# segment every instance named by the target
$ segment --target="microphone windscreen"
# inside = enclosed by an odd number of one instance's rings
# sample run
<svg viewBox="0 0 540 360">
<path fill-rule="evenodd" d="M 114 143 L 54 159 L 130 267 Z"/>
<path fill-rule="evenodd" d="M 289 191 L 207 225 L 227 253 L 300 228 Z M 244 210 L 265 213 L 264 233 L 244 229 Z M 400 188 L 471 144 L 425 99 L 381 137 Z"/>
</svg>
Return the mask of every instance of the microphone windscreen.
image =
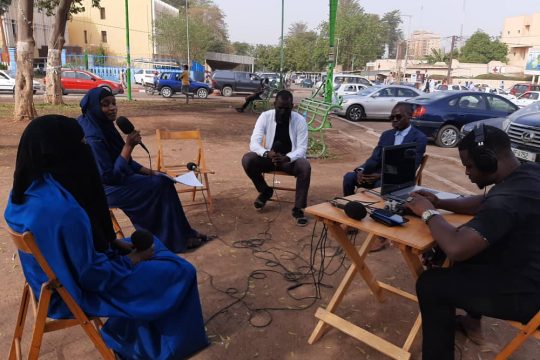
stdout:
<svg viewBox="0 0 540 360">
<path fill-rule="evenodd" d="M 145 230 L 136 230 L 131 236 L 131 240 L 136 250 L 141 251 L 145 250 L 151 247 L 153 243 L 153 237 L 151 233 Z"/>
<path fill-rule="evenodd" d="M 134 126 L 127 118 L 123 116 L 119 116 L 116 120 L 116 123 L 120 130 L 125 134 L 130 134 L 135 130 Z"/>
<path fill-rule="evenodd" d="M 197 164 L 193 162 L 190 162 L 186 164 L 187 169 L 191 171 L 193 171 L 197 170 Z"/>
<path fill-rule="evenodd" d="M 351 218 L 356 220 L 360 220 L 362 219 L 366 216 L 367 212 L 366 208 L 362 203 L 355 201 L 350 201 L 344 206 L 344 210 L 345 214 Z"/>
</svg>

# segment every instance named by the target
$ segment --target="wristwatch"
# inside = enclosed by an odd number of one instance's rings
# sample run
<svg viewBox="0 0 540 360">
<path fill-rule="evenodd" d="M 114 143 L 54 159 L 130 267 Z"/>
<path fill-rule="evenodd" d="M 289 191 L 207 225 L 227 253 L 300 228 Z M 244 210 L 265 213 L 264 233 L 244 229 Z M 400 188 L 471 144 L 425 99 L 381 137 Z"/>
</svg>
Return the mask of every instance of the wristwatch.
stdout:
<svg viewBox="0 0 540 360">
<path fill-rule="evenodd" d="M 430 219 L 434 216 L 436 215 L 440 215 L 440 212 L 436 210 L 431 209 L 427 209 L 429 210 L 424 211 L 421 216 L 422 220 L 427 224 Z"/>
</svg>

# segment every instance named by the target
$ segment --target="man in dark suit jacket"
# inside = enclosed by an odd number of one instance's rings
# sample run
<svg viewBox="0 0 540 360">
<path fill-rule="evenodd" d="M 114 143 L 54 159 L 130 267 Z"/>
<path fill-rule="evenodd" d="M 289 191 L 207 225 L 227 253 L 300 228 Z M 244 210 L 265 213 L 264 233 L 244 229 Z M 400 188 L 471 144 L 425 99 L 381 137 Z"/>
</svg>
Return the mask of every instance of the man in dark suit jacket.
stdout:
<svg viewBox="0 0 540 360">
<path fill-rule="evenodd" d="M 427 139 L 424 134 L 410 125 L 410 118 L 412 117 L 413 109 L 412 105 L 407 103 L 400 103 L 393 108 L 390 118 L 393 129 L 383 132 L 371 156 L 364 163 L 345 175 L 343 179 L 343 192 L 345 197 L 355 193 L 356 187 L 371 188 L 380 187 L 381 183 L 382 155 L 383 147 L 408 143 L 417 143 L 416 163 L 417 169 L 420 164 L 426 149 Z"/>
</svg>

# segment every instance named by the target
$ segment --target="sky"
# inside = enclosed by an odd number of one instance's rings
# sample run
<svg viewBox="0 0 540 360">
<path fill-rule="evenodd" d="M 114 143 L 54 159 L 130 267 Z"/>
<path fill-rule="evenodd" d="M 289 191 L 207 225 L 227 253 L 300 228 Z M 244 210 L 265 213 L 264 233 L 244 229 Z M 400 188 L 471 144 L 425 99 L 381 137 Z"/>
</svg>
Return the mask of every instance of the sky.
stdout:
<svg viewBox="0 0 540 360">
<path fill-rule="evenodd" d="M 402 29 L 406 37 L 410 31 L 423 30 L 430 31 L 438 34 L 442 37 L 448 37 L 454 35 L 461 35 L 461 28 L 463 23 L 463 37 L 470 36 L 479 28 L 493 36 L 498 36 L 502 30 L 505 17 L 524 15 L 540 12 L 540 0 L 360 0 L 359 2 L 366 12 L 382 15 L 387 12 L 398 9 L 404 15 L 412 15 L 403 17 Z M 229 37 L 232 42 L 238 41 L 253 44 L 259 43 L 266 44 L 278 44 L 281 30 L 281 0 L 213 0 L 225 13 L 229 31 Z M 285 34 L 290 24 L 301 21 L 307 23 L 309 28 L 313 29 L 324 20 L 328 20 L 329 6 L 329 0 L 285 0 Z"/>
</svg>

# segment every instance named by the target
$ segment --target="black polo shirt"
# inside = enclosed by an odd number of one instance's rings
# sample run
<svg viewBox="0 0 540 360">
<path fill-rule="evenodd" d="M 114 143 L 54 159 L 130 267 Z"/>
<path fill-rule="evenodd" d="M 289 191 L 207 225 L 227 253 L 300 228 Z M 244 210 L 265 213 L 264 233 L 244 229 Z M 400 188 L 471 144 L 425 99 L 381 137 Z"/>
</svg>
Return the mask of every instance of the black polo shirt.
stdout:
<svg viewBox="0 0 540 360">
<path fill-rule="evenodd" d="M 510 292 L 529 292 L 540 293 L 540 164 L 528 163 L 520 166 L 508 177 L 490 189 L 479 211 L 474 218 L 464 225 L 473 228 L 482 235 L 489 244 L 488 248 L 468 261 L 467 263 L 486 264 L 494 268 L 494 277 L 499 278 L 502 290 Z"/>
</svg>

